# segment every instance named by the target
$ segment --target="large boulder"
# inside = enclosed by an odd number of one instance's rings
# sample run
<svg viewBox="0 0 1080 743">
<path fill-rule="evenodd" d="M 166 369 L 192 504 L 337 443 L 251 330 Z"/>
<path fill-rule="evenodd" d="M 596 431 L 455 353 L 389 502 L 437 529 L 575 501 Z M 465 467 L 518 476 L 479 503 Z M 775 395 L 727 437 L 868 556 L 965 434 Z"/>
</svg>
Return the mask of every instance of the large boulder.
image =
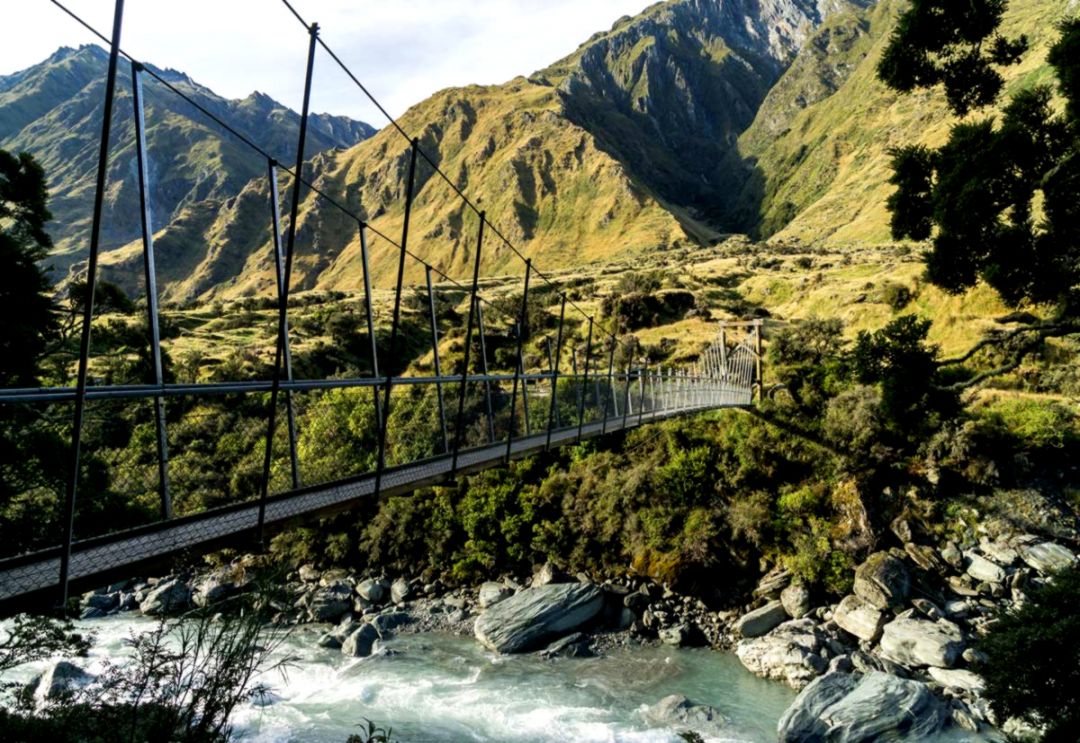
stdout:
<svg viewBox="0 0 1080 743">
<path fill-rule="evenodd" d="M 379 639 L 379 634 L 375 627 L 367 622 L 350 634 L 343 642 L 341 648 L 342 654 L 351 657 L 366 657 L 371 655 L 375 641 Z"/>
<path fill-rule="evenodd" d="M 385 580 L 377 579 L 367 579 L 360 582 L 356 587 L 356 593 L 362 598 L 374 604 L 378 604 L 382 602 L 387 594 L 389 587 Z"/>
<path fill-rule="evenodd" d="M 844 598 L 837 607 L 832 618 L 840 628 L 861 640 L 873 642 L 877 640 L 881 633 L 885 620 L 883 612 L 868 602 L 853 594 Z"/>
<path fill-rule="evenodd" d="M 484 645 L 495 652 L 510 653 L 525 652 L 546 645 L 551 639 L 576 630 L 594 619 L 603 610 L 603 592 L 596 584 L 570 583 L 566 584 L 550 584 L 526 589 L 486 610 L 477 620 L 474 627 L 475 636 Z"/>
<path fill-rule="evenodd" d="M 192 596 L 192 600 L 195 605 L 204 608 L 217 603 L 225 599 L 235 590 L 235 586 L 228 576 L 222 573 L 214 573 L 206 576 L 198 582 Z"/>
<path fill-rule="evenodd" d="M 913 741 L 937 739 L 947 722 L 947 709 L 925 684 L 878 672 L 871 672 L 862 676 L 833 672 L 819 678 L 804 689 L 785 713 L 778 724 L 779 743 L 868 743 L 872 741 L 895 740 Z"/>
<path fill-rule="evenodd" d="M 964 554 L 967 559 L 965 572 L 977 581 L 988 583 L 1002 583 L 1006 577 L 1006 571 L 1000 566 L 980 555 L 974 552 L 969 552 Z"/>
<path fill-rule="evenodd" d="M 311 597 L 309 608 L 309 616 L 313 622 L 337 623 L 346 614 L 352 611 L 352 603 L 351 599 L 352 589 L 347 583 L 331 585 L 327 588 L 317 590 Z"/>
<path fill-rule="evenodd" d="M 31 683 L 34 695 L 39 704 L 63 697 L 91 683 L 96 677 L 70 662 L 61 660 L 52 664 Z"/>
<path fill-rule="evenodd" d="M 411 584 L 403 577 L 400 577 L 391 584 L 391 601 L 395 604 L 400 604 L 409 599 L 413 592 Z"/>
<path fill-rule="evenodd" d="M 958 626 L 946 620 L 935 622 L 907 617 L 901 617 L 884 626 L 880 644 L 882 655 L 887 660 L 909 667 L 933 666 L 940 668 L 952 668 L 965 649 L 965 641 L 963 633 Z"/>
<path fill-rule="evenodd" d="M 823 644 L 813 620 L 805 618 L 784 623 L 766 636 L 739 641 L 735 651 L 736 655 L 747 669 L 761 677 L 781 681 L 796 689 L 801 689 L 826 670 L 828 663 L 818 654 Z"/>
<path fill-rule="evenodd" d="M 181 612 L 189 607 L 191 600 L 191 590 L 186 583 L 178 579 L 173 579 L 159 584 L 150 591 L 139 605 L 140 611 L 144 614 L 153 616 L 171 614 Z"/>
<path fill-rule="evenodd" d="M 911 580 L 908 569 L 901 560 L 886 552 L 880 552 L 872 555 L 856 570 L 854 582 L 854 593 L 880 610 L 890 609 L 901 610 L 910 592 Z"/>
<path fill-rule="evenodd" d="M 787 613 L 780 601 L 772 601 L 764 606 L 748 613 L 739 619 L 736 625 L 736 629 L 742 637 L 747 638 L 759 637 L 768 633 L 788 619 Z"/>
<path fill-rule="evenodd" d="M 957 689 L 979 695 L 985 690 L 985 681 L 983 677 L 969 670 L 949 669 L 930 667 L 927 672 L 933 680 L 945 687 Z"/>
<path fill-rule="evenodd" d="M 1025 563 L 1041 573 L 1052 573 L 1073 566 L 1077 558 L 1069 549 L 1052 542 L 1045 542 L 1023 547 L 1021 551 L 1021 557 Z"/>
</svg>

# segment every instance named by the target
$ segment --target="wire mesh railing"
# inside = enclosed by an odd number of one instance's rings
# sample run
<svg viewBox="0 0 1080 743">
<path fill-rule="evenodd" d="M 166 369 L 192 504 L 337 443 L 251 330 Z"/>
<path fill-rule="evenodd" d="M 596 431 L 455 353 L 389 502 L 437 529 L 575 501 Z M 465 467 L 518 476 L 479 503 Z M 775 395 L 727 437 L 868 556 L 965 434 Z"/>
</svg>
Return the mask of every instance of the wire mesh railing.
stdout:
<svg viewBox="0 0 1080 743">
<path fill-rule="evenodd" d="M 678 367 L 649 366 L 635 339 L 622 338 L 575 303 L 560 284 L 535 266 L 391 116 L 390 124 L 408 143 L 401 238 L 395 241 L 341 198 L 305 178 L 305 142 L 316 50 L 321 48 L 380 110 L 385 110 L 321 37 L 317 24 L 307 24 L 308 55 L 295 165 L 291 169 L 163 77 L 120 49 L 124 0 L 115 0 L 113 35 L 105 37 L 56 0 L 59 7 L 110 46 L 110 61 L 83 322 L 74 387 L 0 391 L 0 441 L 6 510 L 19 516 L 0 525 L 0 600 L 40 587 L 45 574 L 66 600 L 69 580 L 93 572 L 92 551 L 108 566 L 124 559 L 121 544 L 130 544 L 130 561 L 248 532 L 261 541 L 267 523 L 337 505 L 357 495 L 375 495 L 545 448 L 687 412 L 748 404 L 761 378 L 761 322 L 721 326 L 716 336 Z M 152 222 L 147 192 L 150 187 L 142 88 L 147 75 L 163 94 L 175 95 L 266 164 L 267 220 L 274 270 L 275 311 L 272 378 L 184 384 L 169 383 L 162 352 Z M 99 232 L 119 58 L 130 61 L 146 299 L 149 378 L 142 384 L 95 386 L 88 375 Z M 290 323 L 290 293 L 301 201 L 309 194 L 356 228 L 364 373 L 341 379 L 299 380 L 293 366 L 294 331 Z M 435 176 L 473 214 L 460 225 L 475 235 L 468 267 L 471 279 L 459 278 L 421 258 L 410 246 L 409 227 L 417 186 Z M 524 273 L 511 278 L 520 291 L 490 291 L 480 280 L 486 239 L 512 252 Z M 369 240 L 394 259 L 395 279 L 390 306 L 377 307 Z M 280 175 L 289 194 L 288 215 L 282 215 Z M 25 578 L 36 555 L 49 566 Z"/>
</svg>

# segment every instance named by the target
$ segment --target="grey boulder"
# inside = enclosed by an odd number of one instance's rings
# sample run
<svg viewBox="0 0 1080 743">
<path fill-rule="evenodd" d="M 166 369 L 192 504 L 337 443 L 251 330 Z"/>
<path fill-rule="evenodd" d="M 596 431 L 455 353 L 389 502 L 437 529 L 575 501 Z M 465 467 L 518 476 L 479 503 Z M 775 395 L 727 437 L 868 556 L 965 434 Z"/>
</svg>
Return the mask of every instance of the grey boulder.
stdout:
<svg viewBox="0 0 1080 743">
<path fill-rule="evenodd" d="M 364 599 L 375 604 L 381 603 L 384 599 L 387 593 L 388 587 L 386 582 L 382 580 L 367 579 L 360 582 L 356 587 L 356 592 Z"/>
<path fill-rule="evenodd" d="M 1045 542 L 1021 548 L 1021 557 L 1025 563 L 1041 573 L 1052 573 L 1073 566 L 1076 561 L 1076 556 L 1068 549 L 1052 542 Z"/>
<path fill-rule="evenodd" d="M 480 643 L 498 653 L 521 653 L 541 647 L 552 639 L 576 630 L 594 619 L 603 609 L 603 592 L 596 584 L 569 583 L 565 584 L 550 584 L 526 589 L 489 608 L 476 621 L 473 632 Z"/>
<path fill-rule="evenodd" d="M 967 559 L 967 564 L 965 569 L 966 573 L 977 581 L 988 583 L 1002 583 L 1006 577 L 1006 573 L 1003 568 L 978 554 L 973 552 L 970 552 L 965 555 Z"/>
<path fill-rule="evenodd" d="M 837 607 L 832 618 L 839 627 L 859 639 L 872 642 L 877 640 L 881 633 L 884 622 L 884 614 L 873 605 L 858 596 L 852 594 L 844 598 Z"/>
<path fill-rule="evenodd" d="M 880 610 L 892 608 L 897 610 L 901 608 L 909 595 L 911 584 L 910 574 L 902 561 L 888 553 L 880 552 L 872 555 L 856 570 L 854 582 L 854 593 Z"/>
<path fill-rule="evenodd" d="M 869 743 L 873 741 L 894 740 L 915 741 L 936 739 L 946 725 L 947 710 L 925 684 L 874 671 L 862 676 L 833 672 L 819 678 L 804 689 L 785 713 L 778 725 L 779 743 Z"/>
<path fill-rule="evenodd" d="M 736 625 L 736 629 L 742 637 L 747 638 L 759 637 L 766 634 L 788 619 L 787 613 L 780 601 L 772 601 L 764 606 L 748 613 L 739 619 Z"/>
<path fill-rule="evenodd" d="M 94 680 L 94 676 L 70 662 L 61 660 L 52 664 L 33 682 L 35 699 L 40 703 L 55 700 L 86 686 Z"/>
<path fill-rule="evenodd" d="M 480 608 L 486 609 L 508 598 L 513 595 L 513 591 L 508 587 L 501 583 L 495 582 L 486 582 L 479 588 L 478 600 Z"/>
<path fill-rule="evenodd" d="M 375 641 L 379 639 L 379 634 L 375 627 L 370 624 L 365 623 L 349 635 L 342 644 L 341 649 L 342 654 L 351 657 L 366 657 L 371 655 Z"/>
<path fill-rule="evenodd" d="M 720 733 L 730 725 L 730 720 L 715 708 L 704 704 L 695 704 L 683 695 L 675 694 L 664 698 L 646 710 L 645 716 L 654 722 L 666 725 L 677 725 L 712 734 Z"/>
<path fill-rule="evenodd" d="M 808 614 L 812 608 L 810 592 L 803 584 L 793 583 L 783 590 L 781 594 L 781 602 L 787 614 L 794 619 L 800 619 Z"/>
<path fill-rule="evenodd" d="M 958 626 L 946 620 L 935 622 L 907 617 L 898 618 L 884 627 L 880 644 L 882 657 L 906 667 L 934 666 L 940 668 L 952 668 L 965 649 L 965 642 L 963 633 Z"/>
<path fill-rule="evenodd" d="M 188 608 L 191 601 L 191 591 L 187 584 L 177 579 L 173 579 L 159 584 L 151 590 L 139 605 L 140 611 L 144 614 L 153 616 L 180 612 Z"/>
<path fill-rule="evenodd" d="M 813 620 L 806 618 L 786 622 L 766 636 L 739 641 L 734 653 L 749 671 L 761 677 L 781 681 L 796 689 L 801 689 L 826 669 L 828 663 L 818 654 L 822 648 L 822 640 Z"/>
</svg>

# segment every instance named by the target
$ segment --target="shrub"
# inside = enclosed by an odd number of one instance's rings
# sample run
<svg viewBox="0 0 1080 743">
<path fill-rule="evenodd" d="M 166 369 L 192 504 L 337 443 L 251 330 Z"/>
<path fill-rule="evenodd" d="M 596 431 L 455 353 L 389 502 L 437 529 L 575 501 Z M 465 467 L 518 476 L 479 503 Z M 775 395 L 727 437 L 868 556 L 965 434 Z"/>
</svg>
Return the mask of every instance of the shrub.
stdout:
<svg viewBox="0 0 1080 743">
<path fill-rule="evenodd" d="M 988 635 L 979 643 L 988 660 L 978 669 L 986 680 L 986 696 L 1002 719 L 1018 717 L 1035 726 L 1045 728 L 1044 741 L 1065 743 L 1080 740 L 1080 615 L 1075 611 L 1080 602 L 1080 571 L 1070 570 L 1056 576 L 1053 581 L 1030 592 L 1029 600 L 1017 610 L 1000 612 Z"/>
</svg>

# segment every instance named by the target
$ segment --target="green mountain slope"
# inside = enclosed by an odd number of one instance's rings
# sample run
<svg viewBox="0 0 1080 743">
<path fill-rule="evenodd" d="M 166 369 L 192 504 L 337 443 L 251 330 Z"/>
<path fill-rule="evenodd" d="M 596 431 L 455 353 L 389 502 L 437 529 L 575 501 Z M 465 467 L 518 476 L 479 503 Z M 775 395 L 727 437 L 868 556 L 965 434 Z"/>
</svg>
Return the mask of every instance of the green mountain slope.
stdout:
<svg viewBox="0 0 1080 743">
<path fill-rule="evenodd" d="M 33 153 L 47 170 L 52 199 L 50 205 L 55 221 L 49 226 L 57 245 L 51 262 L 62 270 L 85 256 L 91 216 L 92 192 L 96 169 L 107 54 L 102 48 L 91 45 L 77 49 L 63 48 L 37 66 L 0 78 L 0 148 Z M 145 77 L 147 134 L 151 173 L 151 206 L 157 226 L 164 226 L 186 206 L 208 199 L 225 199 L 234 196 L 250 181 L 266 172 L 266 162 L 234 138 L 216 129 L 203 115 L 149 77 Z M 103 234 L 105 251 L 121 246 L 138 236 L 139 230 L 130 67 L 120 65 Z M 181 73 L 154 68 L 156 72 L 266 150 L 285 161 L 292 159 L 300 116 L 263 94 L 255 93 L 243 100 L 226 100 Z M 321 115 L 312 118 L 309 154 L 336 147 L 348 147 L 374 133 L 369 125 L 342 117 Z"/>
<path fill-rule="evenodd" d="M 895 21 L 904 6 L 903 0 L 881 0 L 876 6 L 837 13 L 822 26 L 766 98 L 750 128 L 739 138 L 738 159 L 732 158 L 727 169 L 728 185 L 738 196 L 732 212 L 747 231 L 802 241 L 845 245 L 890 240 L 885 202 L 891 191 L 888 149 L 908 143 L 941 144 L 956 119 L 948 113 L 939 90 L 898 97 L 876 79 L 875 67 Z M 1027 33 L 1032 47 L 1021 64 L 1006 71 L 1007 91 L 1050 79 L 1044 57 L 1055 36 L 1054 25 L 1068 10 L 1062 0 L 1011 0 L 1002 30 L 1008 35 Z"/>
</svg>

